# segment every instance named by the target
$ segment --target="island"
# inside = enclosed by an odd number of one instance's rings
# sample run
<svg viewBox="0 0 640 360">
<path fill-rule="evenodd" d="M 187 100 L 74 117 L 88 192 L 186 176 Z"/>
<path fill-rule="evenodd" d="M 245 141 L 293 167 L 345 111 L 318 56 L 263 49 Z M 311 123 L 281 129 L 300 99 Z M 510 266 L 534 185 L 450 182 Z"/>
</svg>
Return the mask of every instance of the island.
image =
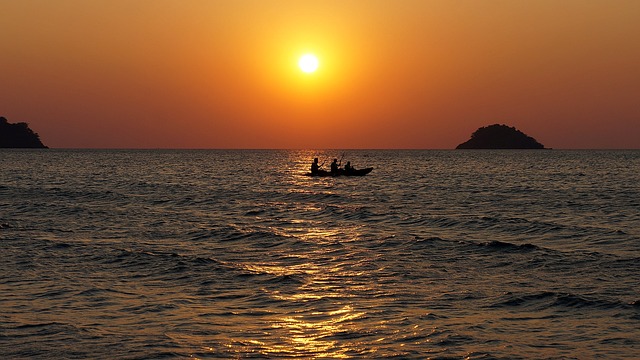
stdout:
<svg viewBox="0 0 640 360">
<path fill-rule="evenodd" d="M 28 124 L 24 122 L 16 123 L 9 123 L 6 118 L 0 116 L 0 148 L 47 148 L 41 141 L 38 134 L 29 128 Z"/>
<path fill-rule="evenodd" d="M 544 146 L 533 138 L 512 127 L 502 124 L 494 124 L 485 127 L 481 127 L 474 132 L 469 140 L 457 146 L 456 149 L 545 149 Z"/>
</svg>

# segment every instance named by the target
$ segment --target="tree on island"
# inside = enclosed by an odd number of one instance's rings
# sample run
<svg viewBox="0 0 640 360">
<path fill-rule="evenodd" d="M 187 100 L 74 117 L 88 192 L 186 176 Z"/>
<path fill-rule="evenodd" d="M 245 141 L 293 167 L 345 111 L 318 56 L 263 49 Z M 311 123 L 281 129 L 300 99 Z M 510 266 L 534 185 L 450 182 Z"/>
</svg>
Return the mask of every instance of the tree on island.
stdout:
<svg viewBox="0 0 640 360">
<path fill-rule="evenodd" d="M 533 138 L 521 132 L 514 127 L 510 127 L 506 125 L 495 124 L 484 127 L 480 127 L 471 135 L 471 139 L 457 146 L 456 149 L 544 149 L 544 146 Z"/>
<path fill-rule="evenodd" d="M 47 148 L 41 141 L 38 134 L 34 132 L 29 128 L 28 124 L 24 122 L 16 123 L 9 123 L 6 118 L 0 116 L 0 148 Z"/>
</svg>

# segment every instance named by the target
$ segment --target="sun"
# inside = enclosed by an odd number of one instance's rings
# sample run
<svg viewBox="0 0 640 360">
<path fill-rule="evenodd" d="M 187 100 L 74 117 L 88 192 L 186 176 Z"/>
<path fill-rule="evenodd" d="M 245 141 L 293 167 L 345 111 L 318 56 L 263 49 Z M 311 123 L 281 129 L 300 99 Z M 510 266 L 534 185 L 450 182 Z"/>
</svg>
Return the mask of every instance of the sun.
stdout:
<svg viewBox="0 0 640 360">
<path fill-rule="evenodd" d="M 318 59 L 315 55 L 311 54 L 306 54 L 302 56 L 301 56 L 298 62 L 298 64 L 301 70 L 306 73 L 312 73 L 316 71 L 319 65 L 319 63 Z"/>
</svg>

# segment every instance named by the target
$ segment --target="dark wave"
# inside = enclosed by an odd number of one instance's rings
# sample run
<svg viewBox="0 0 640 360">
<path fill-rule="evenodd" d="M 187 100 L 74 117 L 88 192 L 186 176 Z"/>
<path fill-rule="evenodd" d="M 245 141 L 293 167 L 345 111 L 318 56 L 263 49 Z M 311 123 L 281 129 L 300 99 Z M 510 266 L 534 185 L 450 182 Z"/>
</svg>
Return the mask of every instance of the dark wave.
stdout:
<svg viewBox="0 0 640 360">
<path fill-rule="evenodd" d="M 529 243 L 521 244 L 516 244 L 494 240 L 489 242 L 480 244 L 478 245 L 486 249 L 504 252 L 516 252 L 518 253 L 535 251 L 540 249 L 539 247 Z"/>
<path fill-rule="evenodd" d="M 568 293 L 552 292 L 547 291 L 523 295 L 519 294 L 504 294 L 503 299 L 490 306 L 496 308 L 520 308 L 532 310 L 541 310 L 566 308 L 571 309 L 580 309 L 585 308 L 605 310 L 624 309 L 632 309 L 633 305 L 622 301 L 600 298 L 592 296 L 587 296 Z"/>
<path fill-rule="evenodd" d="M 208 240 L 217 242 L 220 241 L 225 242 L 248 241 L 260 241 L 263 246 L 271 247 L 276 246 L 291 238 L 274 232 L 260 229 L 256 230 L 244 230 L 237 227 L 226 226 L 212 229 L 201 229 L 189 232 L 187 237 L 192 241 L 204 241 Z"/>
<path fill-rule="evenodd" d="M 53 331 L 60 331 L 63 329 L 75 329 L 75 327 L 67 324 L 56 322 L 46 322 L 42 323 L 35 323 L 23 324 L 13 327 L 9 327 L 9 329 L 14 330 L 29 330 L 31 331 L 35 330 L 37 331 L 46 330 L 47 332 L 51 332 L 53 328 Z"/>
<path fill-rule="evenodd" d="M 175 273 L 182 267 L 186 265 L 193 267 L 206 267 L 210 269 L 222 269 L 226 267 L 219 261 L 210 257 L 206 257 L 187 255 L 182 255 L 172 252 L 154 252 L 139 250 L 140 251 L 132 250 L 122 249 L 115 250 L 98 260 L 103 263 L 108 264 L 117 264 L 123 267 L 132 267 L 147 268 L 148 266 L 161 267 Z"/>
</svg>

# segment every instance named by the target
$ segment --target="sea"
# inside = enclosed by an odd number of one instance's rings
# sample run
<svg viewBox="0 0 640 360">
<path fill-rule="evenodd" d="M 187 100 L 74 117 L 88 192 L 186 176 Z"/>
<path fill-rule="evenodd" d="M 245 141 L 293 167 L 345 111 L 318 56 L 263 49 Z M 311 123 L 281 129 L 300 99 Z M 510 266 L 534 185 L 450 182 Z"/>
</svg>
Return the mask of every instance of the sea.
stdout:
<svg viewBox="0 0 640 360">
<path fill-rule="evenodd" d="M 640 151 L 534 150 L 63 150 L 0 150 L 0 359 L 218 359 L 640 359 Z M 315 156 L 326 168 L 334 157 L 357 168 L 375 167 L 364 177 L 305 177 Z"/>
</svg>

